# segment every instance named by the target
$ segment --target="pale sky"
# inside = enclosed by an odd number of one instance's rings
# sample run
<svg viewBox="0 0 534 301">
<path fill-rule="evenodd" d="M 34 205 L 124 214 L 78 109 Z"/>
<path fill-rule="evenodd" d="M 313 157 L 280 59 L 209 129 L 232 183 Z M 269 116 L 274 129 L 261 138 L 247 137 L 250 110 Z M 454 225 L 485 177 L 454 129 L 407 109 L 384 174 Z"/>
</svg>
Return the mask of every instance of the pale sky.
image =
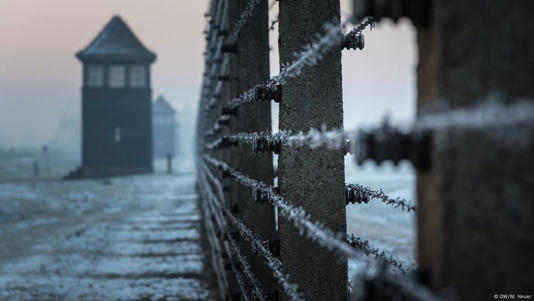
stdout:
<svg viewBox="0 0 534 301">
<path fill-rule="evenodd" d="M 157 53 L 158 59 L 152 69 L 152 86 L 155 96 L 162 93 L 180 112 L 196 110 L 203 64 L 202 53 L 204 46 L 202 32 L 204 28 L 204 14 L 209 0 L 0 0 L 0 148 L 12 146 L 32 146 L 46 144 L 54 138 L 61 120 L 79 115 L 81 76 L 81 65 L 74 56 L 77 51 L 85 47 L 115 14 L 119 14 L 148 48 Z M 396 26 L 386 22 L 371 32 L 366 32 L 366 49 L 362 51 L 345 51 L 343 55 L 344 81 L 345 124 L 348 129 L 358 124 L 378 122 L 385 112 L 389 112 L 395 120 L 405 120 L 413 118 L 415 106 L 415 69 L 416 59 L 415 38 L 412 26 L 406 22 Z M 278 72 L 276 48 L 272 52 L 272 73 Z M 344 3 L 342 11 L 350 11 L 349 6 Z M 276 7 L 271 12 L 274 18 L 276 14 Z M 273 33 L 273 45 L 276 38 Z"/>
</svg>

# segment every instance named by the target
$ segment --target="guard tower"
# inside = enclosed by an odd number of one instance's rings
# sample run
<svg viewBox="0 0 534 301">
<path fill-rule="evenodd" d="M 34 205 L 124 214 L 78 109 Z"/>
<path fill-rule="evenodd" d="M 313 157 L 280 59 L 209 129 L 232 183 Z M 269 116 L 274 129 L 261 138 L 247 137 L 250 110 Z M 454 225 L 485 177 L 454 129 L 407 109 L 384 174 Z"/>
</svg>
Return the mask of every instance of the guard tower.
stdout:
<svg viewBox="0 0 534 301">
<path fill-rule="evenodd" d="M 91 43 L 75 55 L 83 64 L 82 112 L 82 166 L 78 172 L 78 177 L 95 177 L 152 172 L 152 158 L 151 85 L 150 66 L 156 59 L 156 55 L 145 47 L 119 16 L 114 16 L 111 20 Z"/>
<path fill-rule="evenodd" d="M 174 156 L 176 155 L 177 128 L 176 111 L 161 94 L 153 104 L 152 108 L 153 136 L 153 151 L 154 159 L 160 159 L 165 158 L 169 155 Z"/>
</svg>

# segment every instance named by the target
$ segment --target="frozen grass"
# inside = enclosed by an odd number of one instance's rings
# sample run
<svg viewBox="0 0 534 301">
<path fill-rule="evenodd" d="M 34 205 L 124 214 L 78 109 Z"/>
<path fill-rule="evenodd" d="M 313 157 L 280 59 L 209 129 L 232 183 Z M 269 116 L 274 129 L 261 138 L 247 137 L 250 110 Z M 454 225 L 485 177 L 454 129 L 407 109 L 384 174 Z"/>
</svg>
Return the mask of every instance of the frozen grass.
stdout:
<svg viewBox="0 0 534 301">
<path fill-rule="evenodd" d="M 201 242 L 200 219 L 194 187 L 195 175 L 192 169 L 185 167 L 177 169 L 178 175 L 156 174 L 113 178 L 105 182 L 100 180 L 63 181 L 55 180 L 0 183 L 0 265 L 0 300 L 139 300 L 143 299 L 188 300 L 212 300 L 209 278 L 209 266 L 205 262 L 205 254 Z"/>
</svg>

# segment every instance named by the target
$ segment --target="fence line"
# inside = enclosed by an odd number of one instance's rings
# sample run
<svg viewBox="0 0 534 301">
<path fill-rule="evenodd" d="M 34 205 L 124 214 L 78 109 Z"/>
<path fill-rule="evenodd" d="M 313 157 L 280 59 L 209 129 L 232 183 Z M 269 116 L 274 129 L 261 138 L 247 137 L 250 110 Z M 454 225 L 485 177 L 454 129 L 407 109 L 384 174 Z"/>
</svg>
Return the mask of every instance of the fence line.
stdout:
<svg viewBox="0 0 534 301">
<path fill-rule="evenodd" d="M 316 34 L 315 39 L 317 40 L 306 45 L 302 51 L 294 54 L 296 58 L 293 62 L 283 66 L 281 72 L 266 83 L 258 84 L 247 91 L 242 93 L 240 97 L 232 99 L 229 103 L 224 106 L 221 111 L 222 116 L 218 118 L 213 126 L 205 132 L 205 136 L 209 136 L 220 131 L 221 127 L 220 121 L 226 121 L 230 118 L 224 115 L 236 115 L 236 109 L 242 105 L 260 101 L 271 101 L 271 99 L 279 99 L 278 95 L 281 87 L 287 82 L 287 79 L 299 76 L 304 68 L 315 65 L 337 44 L 350 49 L 355 48 L 363 49 L 362 31 L 367 27 L 372 27 L 374 23 L 373 19 L 367 19 L 358 25 L 345 36 L 339 35 L 339 28 L 340 24 L 336 22 L 328 23 L 323 26 L 324 34 Z M 205 106 L 205 110 L 210 110 L 214 105 L 217 100 L 214 100 Z M 341 25 L 343 28 L 347 23 Z"/>
<path fill-rule="evenodd" d="M 425 296 L 426 290 L 405 275 L 409 272 L 403 262 L 370 245 L 368 241 L 341 233 L 336 233 L 323 224 L 311 220 L 311 216 L 301 207 L 294 206 L 281 195 L 278 189 L 246 175 L 222 161 L 227 156 L 216 154 L 210 155 L 206 152 L 251 143 L 253 152 L 270 152 L 279 153 L 283 147 L 309 147 L 313 149 L 323 147 L 329 150 L 362 151 L 361 139 L 349 139 L 357 136 L 346 133 L 343 129 L 321 130 L 310 129 L 307 134 L 286 132 L 272 133 L 241 133 L 221 136 L 206 144 L 207 137 L 215 136 L 232 123 L 232 116 L 238 116 L 238 109 L 244 105 L 274 100 L 280 102 L 282 89 L 288 79 L 300 77 L 305 68 L 314 66 L 336 47 L 340 49 L 364 49 L 365 41 L 362 31 L 368 27 L 373 27 L 374 21 L 368 18 L 356 26 L 345 36 L 339 31 L 346 26 L 335 20 L 322 26 L 323 33 L 314 35 L 312 41 L 304 46 L 300 52 L 296 53 L 293 61 L 282 66 L 280 73 L 264 83 L 257 84 L 237 97 L 225 101 L 223 96 L 224 82 L 229 80 L 230 55 L 236 52 L 235 44 L 260 0 L 249 0 L 229 35 L 224 32 L 228 20 L 229 0 L 219 0 L 213 8 L 214 17 L 208 38 L 206 54 L 206 66 L 201 94 L 198 129 L 198 150 L 197 167 L 205 222 L 212 251 L 212 261 L 217 274 L 225 274 L 221 257 L 225 251 L 230 262 L 226 264 L 232 271 L 244 301 L 249 299 L 246 280 L 252 289 L 250 298 L 264 300 L 270 292 L 266 292 L 236 242 L 236 237 L 242 238 L 251 243 L 254 254 L 261 255 L 286 295 L 292 300 L 304 300 L 304 293 L 299 291 L 298 286 L 290 281 L 291 276 L 283 272 L 283 262 L 273 252 L 274 242 L 264 240 L 239 218 L 233 214 L 234 209 L 227 203 L 222 179 L 229 178 L 252 191 L 250 198 L 252 202 L 269 204 L 277 209 L 279 216 L 290 222 L 299 231 L 300 235 L 345 259 L 350 258 L 361 260 L 363 255 L 375 260 L 375 266 L 387 265 L 395 270 L 379 274 L 403 287 L 411 287 L 419 297 Z M 365 203 L 372 199 L 378 199 L 387 204 L 409 212 L 417 210 L 415 206 L 406 200 L 390 198 L 380 190 L 376 191 L 362 185 L 347 184 L 344 191 L 346 204 Z M 227 291 L 229 286 L 227 278 L 218 275 L 221 291 Z M 223 176 L 216 177 L 208 165 L 219 170 Z M 277 17 L 269 26 L 273 29 L 278 21 Z M 237 233 L 230 232 L 230 227 L 237 229 Z M 213 111 L 215 107 L 220 108 L 220 112 Z M 224 43 L 225 37 L 229 43 Z"/>
<path fill-rule="evenodd" d="M 376 253 L 372 249 L 362 248 L 356 250 L 348 244 L 344 238 L 345 234 L 338 234 L 319 223 L 311 221 L 310 216 L 300 207 L 294 207 L 275 191 L 274 187 L 269 186 L 260 181 L 255 180 L 230 167 L 225 163 L 204 154 L 204 161 L 223 171 L 223 177 L 232 177 L 242 185 L 252 189 L 252 200 L 259 202 L 266 201 L 272 205 L 278 207 L 280 215 L 291 222 L 309 239 L 318 243 L 329 250 L 338 252 L 341 255 L 351 258 L 360 258 L 362 252 L 368 254 Z M 395 266 L 402 273 L 406 272 L 401 263 Z M 388 258 L 393 259 L 392 255 L 388 256 L 380 256 L 380 259 Z M 393 262 L 401 262 L 397 260 L 387 260 L 386 263 Z"/>
<path fill-rule="evenodd" d="M 280 85 L 283 86 L 287 79 L 295 77 L 301 74 L 303 68 L 316 65 L 336 44 L 340 45 L 349 44 L 358 44 L 355 41 L 361 37 L 361 32 L 367 27 L 373 24 L 372 19 L 367 19 L 357 26 L 344 37 L 339 35 L 339 28 L 340 24 L 337 22 L 328 23 L 323 26 L 324 33 L 315 35 L 315 40 L 305 46 L 301 52 L 295 54 L 295 60 L 291 63 L 287 64 L 283 66 L 281 72 L 266 83 L 256 85 L 249 90 L 242 93 L 240 97 L 232 99 L 226 106 L 227 109 L 235 109 L 244 104 L 251 103 L 255 101 L 270 101 L 270 99 L 259 98 L 260 94 L 259 91 L 275 91 Z M 342 26 L 343 28 L 346 24 L 345 22 Z M 348 42 L 341 43 L 344 40 Z"/>
<path fill-rule="evenodd" d="M 285 275 L 281 270 L 282 264 L 279 259 L 275 258 L 272 254 L 271 251 L 266 248 L 264 244 L 264 240 L 260 238 L 244 225 L 244 223 L 231 214 L 231 212 L 221 204 L 221 200 L 224 200 L 224 196 L 222 192 L 222 186 L 218 179 L 216 179 L 206 166 L 202 163 L 204 165 L 200 175 L 205 186 L 204 187 L 209 193 L 208 199 L 212 202 L 216 202 L 219 210 L 225 213 L 225 214 L 247 240 L 251 242 L 254 248 L 265 257 L 267 266 L 271 269 L 275 278 L 277 278 L 280 283 L 284 288 L 286 293 L 290 296 L 292 300 L 303 300 L 298 291 L 298 287 L 294 284 L 290 283 L 289 276 Z M 211 189 L 206 183 L 206 174 L 218 188 L 219 193 L 222 198 L 218 200 Z"/>
<path fill-rule="evenodd" d="M 285 292 L 290 296 L 292 300 L 302 300 L 300 296 L 297 292 L 298 290 L 296 284 L 291 284 L 288 280 L 288 275 L 283 274 L 281 270 L 282 263 L 278 259 L 274 258 L 261 239 L 243 224 L 243 222 L 233 216 L 230 210 L 224 207 L 218 209 L 225 213 L 232 223 L 237 226 L 241 234 L 248 238 L 267 260 L 266 264 L 272 269 L 275 276 L 285 288 Z M 347 242 L 339 241 L 336 245 L 340 246 L 344 244 L 349 246 L 352 250 L 342 247 L 338 250 L 340 254 L 344 255 L 350 258 L 360 258 L 362 253 L 381 262 L 395 267 L 404 274 L 408 273 L 404 268 L 404 263 L 395 259 L 391 256 L 388 257 L 384 252 L 376 248 L 370 247 L 368 242 L 352 236 L 347 238 Z M 387 278 L 396 284 L 405 288 L 410 288 L 409 294 L 416 296 L 418 300 L 436 300 L 424 287 L 408 278 L 396 276 L 393 274 Z M 202 168 L 200 174 L 201 182 L 204 183 L 202 191 L 209 193 L 208 200 L 217 200 L 217 198 L 213 193 L 210 186 L 205 184 L 207 171 L 210 169 Z M 219 181 L 212 175 L 213 180 L 222 191 L 222 187 Z M 335 237 L 333 234 L 327 235 L 319 235 L 323 239 L 328 236 Z M 308 225 L 313 224 L 313 222 L 307 221 Z M 210 162 L 210 158 L 206 158 L 206 162 Z M 306 237 L 310 238 L 309 233 Z M 212 161 L 214 164 L 218 161 Z M 387 277 L 383 274 L 382 277 Z M 249 179 L 253 182 L 255 180 Z M 285 207 L 278 207 L 282 209 Z M 292 211 L 297 212 L 298 210 Z"/>
<path fill-rule="evenodd" d="M 228 244 L 231 246 L 234 251 L 233 253 L 235 254 L 244 270 L 245 274 L 254 288 L 254 293 L 256 297 L 260 300 L 265 300 L 264 291 L 261 287 L 261 285 L 252 271 L 250 267 L 244 258 L 243 255 L 237 246 L 235 241 L 232 237 L 231 233 L 228 232 L 228 227 L 226 223 L 224 218 L 221 216 L 220 205 L 215 206 L 212 201 L 214 196 L 212 195 L 213 193 L 206 180 L 205 175 L 210 173 L 205 164 L 202 164 L 201 168 L 198 169 L 201 171 L 200 178 L 203 187 L 208 189 L 203 190 L 208 193 L 207 200 L 210 200 L 206 203 L 208 204 L 209 215 L 214 216 L 218 224 L 218 228 L 224 232 L 224 238 L 229 241 L 224 241 L 225 246 L 227 254 L 231 254 L 230 248 Z"/>
</svg>

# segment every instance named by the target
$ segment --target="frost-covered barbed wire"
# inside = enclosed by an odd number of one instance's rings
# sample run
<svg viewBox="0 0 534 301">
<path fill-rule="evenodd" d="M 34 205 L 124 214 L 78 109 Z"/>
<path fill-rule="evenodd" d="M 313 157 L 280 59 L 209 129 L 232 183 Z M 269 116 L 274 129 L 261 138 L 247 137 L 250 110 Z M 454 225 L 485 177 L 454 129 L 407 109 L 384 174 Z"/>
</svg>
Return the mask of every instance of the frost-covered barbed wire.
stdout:
<svg viewBox="0 0 534 301">
<path fill-rule="evenodd" d="M 218 2 L 218 3 L 216 16 L 212 23 L 216 26 L 217 30 L 212 30 L 212 35 L 206 46 L 207 49 L 206 54 L 206 66 L 210 65 L 208 72 L 205 73 L 205 78 L 207 78 L 207 84 L 210 85 L 213 77 L 220 75 L 224 73 L 229 63 L 229 59 L 227 55 L 225 56 L 222 55 L 222 47 L 224 40 L 224 34 L 218 34 L 222 31 L 227 31 L 228 23 L 229 0 L 223 0 Z M 205 111 L 209 111 L 217 102 L 217 97 L 214 96 L 221 92 L 220 91 L 222 82 L 218 81 L 215 90 L 211 89 L 205 89 L 213 91 L 207 93 L 209 94 L 208 98 L 209 102 L 202 102 Z M 222 59 L 222 65 L 220 62 Z"/>
<path fill-rule="evenodd" d="M 233 216 L 229 210 L 225 210 L 227 215 L 229 219 L 238 229 L 242 236 L 250 242 L 251 242 L 255 250 L 263 255 L 266 260 L 265 262 L 273 272 L 273 276 L 278 279 L 279 282 L 282 286 L 286 295 L 293 301 L 304 300 L 300 293 L 298 291 L 298 285 L 291 283 L 288 276 L 282 272 L 282 264 L 280 260 L 274 257 L 271 253 L 265 246 L 264 241 L 256 235 L 240 220 Z"/>
<path fill-rule="evenodd" d="M 314 66 L 336 45 L 340 44 L 343 36 L 340 33 L 340 27 L 344 27 L 346 23 L 341 25 L 337 22 L 327 23 L 323 25 L 324 34 L 315 34 L 315 40 L 305 46 L 303 50 L 294 54 L 295 58 L 293 62 L 288 63 L 283 66 L 281 72 L 265 83 L 256 84 L 249 90 L 243 93 L 238 97 L 230 100 L 226 107 L 229 109 L 235 109 L 242 105 L 256 101 L 258 99 L 257 94 L 259 90 L 268 91 L 275 91 L 281 86 L 286 85 L 287 79 L 296 77 L 300 75 L 305 67 L 310 66 Z M 218 127 L 216 123 L 213 128 Z M 211 134 L 213 130 L 208 130 Z"/>
<path fill-rule="evenodd" d="M 225 273 L 223 272 L 224 268 L 221 261 L 220 262 L 221 257 L 216 255 L 216 253 L 221 254 L 220 246 L 216 237 L 215 236 L 215 232 L 213 224 L 209 218 L 210 215 L 206 208 L 206 204 L 203 204 L 204 218 L 205 223 L 208 242 L 212 250 L 216 250 L 216 252 L 211 251 L 211 259 L 214 270 L 217 277 L 218 284 L 220 288 L 221 297 L 224 299 L 224 293 L 227 289 L 227 281 Z"/>
<path fill-rule="evenodd" d="M 248 241 L 252 243 L 253 248 L 264 256 L 266 265 L 272 270 L 273 276 L 277 279 L 284 289 L 284 291 L 293 301 L 304 300 L 298 290 L 298 285 L 290 283 L 289 276 L 282 272 L 282 264 L 279 259 L 275 258 L 267 247 L 265 247 L 265 241 L 262 239 L 245 225 L 242 221 L 233 216 L 231 210 L 228 210 L 222 203 L 224 199 L 224 196 L 222 192 L 222 185 L 219 180 L 215 177 L 204 163 L 204 167 L 201 172 L 202 181 L 204 190 L 208 192 L 209 196 L 208 196 L 212 201 L 217 203 L 217 211 L 222 212 L 223 210 L 225 214 L 237 228 L 242 236 Z M 216 187 L 221 187 L 220 196 L 218 199 L 214 194 L 206 180 L 206 174 L 208 176 Z"/>
<path fill-rule="evenodd" d="M 406 133 L 420 133 L 426 131 L 441 130 L 449 128 L 485 128 L 489 129 L 509 125 L 534 122 L 534 101 L 520 101 L 507 105 L 499 102 L 489 101 L 473 108 L 456 110 L 437 114 L 423 115 L 412 123 L 400 124 L 397 128 L 385 123 L 373 129 L 375 130 L 394 128 Z M 232 145 L 239 144 L 252 144 L 258 140 L 264 140 L 274 144 L 279 143 L 284 146 L 317 148 L 325 147 L 329 150 L 335 150 L 348 148 L 347 151 L 353 154 L 357 154 L 360 148 L 358 144 L 362 133 L 361 128 L 346 131 L 341 128 L 328 130 L 324 126 L 320 129 L 311 129 L 306 132 L 293 133 L 289 131 L 283 131 L 273 134 L 267 132 L 239 133 L 226 136 L 206 144 L 206 149 L 213 149 L 222 146 L 223 140 L 231 141 Z"/>
<path fill-rule="evenodd" d="M 257 299 L 254 300 L 266 300 L 263 288 L 262 288 L 258 280 L 252 271 L 250 266 L 246 260 L 241 253 L 234 239 L 228 234 L 228 239 L 232 248 L 246 275 L 253 287 L 253 292 Z"/>
<path fill-rule="evenodd" d="M 266 132 L 256 132 L 254 133 L 239 133 L 230 135 L 226 135 L 211 142 L 206 144 L 204 148 L 211 150 L 222 148 L 230 146 L 236 146 L 240 144 L 252 144 L 258 139 L 265 139 L 271 141 L 275 143 L 279 142 L 276 136 Z"/>
<path fill-rule="evenodd" d="M 334 45 L 338 45 L 341 40 L 340 27 L 339 22 L 332 22 L 323 25 L 324 34 L 315 34 L 315 41 L 314 41 L 306 45 L 303 50 L 295 54 L 295 59 L 293 62 L 285 64 L 282 68 L 280 73 L 267 82 L 256 85 L 249 90 L 243 93 L 237 98 L 232 99 L 228 104 L 228 107 L 233 109 L 245 104 L 253 102 L 255 98 L 255 91 L 261 88 L 275 90 L 277 85 L 284 85 L 288 78 L 293 78 L 299 76 L 302 72 L 303 68 L 307 66 L 314 66 L 331 50 Z"/>
<path fill-rule="evenodd" d="M 230 264 L 232 270 L 235 275 L 239 288 L 242 293 L 240 295 L 244 301 L 248 301 L 249 299 L 246 293 L 246 291 L 244 281 L 241 273 L 239 273 L 234 265 L 235 264 Z"/>
<path fill-rule="evenodd" d="M 221 253 L 211 252 L 212 265 L 214 269 L 220 290 L 221 295 L 224 299 L 224 293 L 228 288 L 226 276 L 224 272 L 224 267 L 220 265 L 223 263 L 219 260 L 222 258 L 216 255 Z M 206 226 L 206 230 L 208 238 L 208 242 L 213 250 L 219 250 L 216 252 L 220 252 L 220 249 L 217 249 L 215 245 L 215 231 L 212 224 L 211 227 L 207 222 Z M 206 218 L 207 220 L 207 215 Z"/>
<path fill-rule="evenodd" d="M 258 300 L 265 300 L 264 294 L 262 289 L 261 289 L 255 276 L 251 271 L 249 266 L 244 259 L 238 248 L 236 248 L 235 243 L 229 234 L 223 218 L 220 215 L 220 211 L 216 210 L 213 206 L 212 202 L 206 194 L 209 191 L 206 188 L 207 183 L 204 176 L 201 174 L 200 180 L 202 180 L 201 185 L 204 189 L 202 190 L 204 194 L 204 198 L 208 204 L 207 212 L 205 213 L 206 223 L 208 223 L 208 230 L 214 227 L 209 216 L 212 216 L 216 219 L 219 229 L 225 233 L 227 238 L 234 243 L 234 253 L 239 259 L 245 273 L 253 285 L 254 289 L 253 292 L 258 298 Z M 232 255 L 230 248 L 227 241 L 223 241 L 228 256 Z M 238 275 L 238 272 L 232 264 L 232 269 L 236 277 L 242 279 L 242 275 Z M 243 292 L 245 291 L 244 284 L 241 282 L 240 287 Z M 214 230 L 211 231 L 214 233 Z"/>
<path fill-rule="evenodd" d="M 225 200 L 223 187 L 221 182 L 215 177 L 211 171 L 206 165 L 202 159 L 201 164 L 201 165 L 202 170 L 200 171 L 206 174 L 211 182 L 215 185 L 217 193 L 217 196 L 221 202 L 223 202 L 224 198 Z"/>
<path fill-rule="evenodd" d="M 249 0 L 245 8 L 241 14 L 238 20 L 234 26 L 229 38 L 230 45 L 236 42 L 240 32 L 243 27 L 247 22 L 248 18 L 252 15 L 257 4 L 259 4 L 259 0 Z"/>
<path fill-rule="evenodd" d="M 210 215 L 216 219 L 219 229 L 224 232 L 237 258 L 240 263 L 243 270 L 253 287 L 253 294 L 258 298 L 255 300 L 265 300 L 265 296 L 263 288 L 252 271 L 248 263 L 237 246 L 235 241 L 230 234 L 228 228 L 226 221 L 221 214 L 221 208 L 213 202 L 213 196 L 207 195 L 204 196 L 208 203 L 209 207 Z M 208 188 L 208 183 L 206 180 L 206 174 L 210 177 L 215 177 L 203 162 L 200 162 L 201 166 L 200 173 L 200 182 L 204 193 L 211 192 L 212 194 L 211 188 Z M 231 254 L 229 245 L 227 241 L 224 241 L 225 247 L 228 254 Z M 222 192 L 222 185 L 221 187 L 221 194 Z M 224 200 L 224 195 L 222 194 L 223 198 Z"/>
<path fill-rule="evenodd" d="M 301 131 L 294 134 L 290 131 L 282 131 L 272 134 L 268 132 L 240 133 L 230 135 L 226 135 L 205 145 L 206 149 L 216 149 L 231 146 L 236 146 L 240 144 L 249 144 L 253 145 L 258 143 L 258 141 L 272 145 L 281 145 L 291 147 L 302 147 L 306 146 L 313 149 L 325 146 L 329 150 L 334 150 L 346 147 L 349 137 L 342 129 L 327 130 L 324 126 L 321 130 L 311 129 L 306 133 Z"/>
<path fill-rule="evenodd" d="M 404 199 L 398 198 L 394 199 L 388 196 L 384 193 L 382 189 L 377 190 L 373 190 L 368 187 L 358 184 L 347 184 L 345 187 L 345 197 L 347 205 L 350 203 L 368 203 L 370 199 L 379 199 L 384 203 L 400 209 L 407 212 L 412 212 L 416 211 L 416 206 L 412 203 Z"/>
<path fill-rule="evenodd" d="M 478 105 L 473 107 L 463 109 L 453 110 L 444 113 L 428 114 L 422 116 L 415 121 L 413 125 L 414 130 L 440 129 L 456 127 L 467 128 L 483 128 L 492 127 L 492 128 L 528 122 L 534 122 L 534 100 L 519 100 L 511 104 L 506 104 L 502 102 L 496 97 L 489 96 L 488 100 L 482 102 Z"/>
<path fill-rule="evenodd" d="M 277 206 L 281 216 L 292 222 L 295 227 L 299 229 L 300 233 L 310 240 L 316 242 L 328 250 L 337 252 L 341 255 L 346 257 L 359 259 L 363 253 L 357 250 L 347 243 L 345 233 L 336 233 L 320 223 L 311 221 L 311 218 L 302 207 L 295 207 L 289 203 L 279 194 L 275 191 L 274 187 L 269 186 L 262 182 L 251 178 L 243 174 L 225 163 L 218 160 L 207 155 L 202 155 L 205 161 L 218 168 L 232 177 L 239 183 L 244 186 L 251 188 L 253 192 L 253 199 L 259 194 L 273 206 Z M 404 273 L 404 269 L 395 268 Z"/>
<path fill-rule="evenodd" d="M 403 262 L 396 259 L 391 255 L 387 256 L 384 251 L 379 250 L 381 249 L 370 247 L 368 240 L 362 240 L 361 238 L 351 235 L 347 237 L 347 242 L 353 247 L 365 253 L 365 255 L 369 257 L 373 257 L 380 262 L 382 262 L 395 267 L 404 273 L 406 273 Z"/>
<path fill-rule="evenodd" d="M 266 83 L 258 84 L 242 94 L 237 98 L 232 99 L 227 106 L 230 108 L 236 108 L 244 104 L 253 102 L 256 98 L 255 92 L 261 89 L 275 90 L 279 86 L 286 85 L 287 79 L 299 76 L 304 68 L 308 66 L 315 66 L 332 48 L 341 43 L 343 37 L 340 33 L 340 28 L 344 27 L 346 23 L 341 24 L 336 21 L 323 25 L 323 34 L 317 33 L 314 37 L 315 40 L 304 46 L 303 50 L 294 54 L 295 60 L 282 66 L 281 72 Z M 361 33 L 362 30 L 371 24 L 367 20 L 356 26 L 355 31 Z M 350 34 L 352 36 L 352 30 Z"/>
<path fill-rule="evenodd" d="M 204 105 L 204 111 L 207 112 L 209 111 L 214 107 L 218 100 L 218 97 L 221 95 L 223 83 L 222 81 L 218 81 L 212 93 L 210 93 L 210 97 L 208 102 Z M 229 57 L 225 56 L 223 60 L 223 62 L 219 70 L 219 75 L 221 75 L 226 74 L 229 63 Z"/>
</svg>

